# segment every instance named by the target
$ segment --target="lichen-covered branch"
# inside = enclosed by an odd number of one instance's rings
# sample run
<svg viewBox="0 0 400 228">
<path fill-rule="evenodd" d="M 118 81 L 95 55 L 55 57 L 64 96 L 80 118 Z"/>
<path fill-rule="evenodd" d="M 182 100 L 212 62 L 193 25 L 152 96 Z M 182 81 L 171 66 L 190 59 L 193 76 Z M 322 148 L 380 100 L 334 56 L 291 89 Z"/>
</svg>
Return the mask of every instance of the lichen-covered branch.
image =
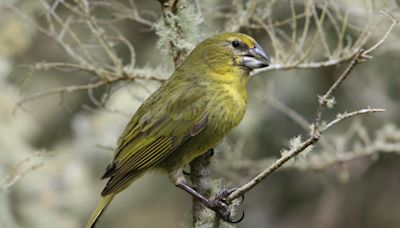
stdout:
<svg viewBox="0 0 400 228">
<path fill-rule="evenodd" d="M 179 0 L 158 0 L 161 4 L 163 13 L 165 27 L 169 28 L 171 31 L 175 33 L 174 35 L 179 39 L 184 39 L 184 35 L 182 29 L 182 25 L 177 22 L 177 21 L 172 19 L 179 13 L 178 4 Z M 169 45 L 170 43 L 170 47 L 171 55 L 172 55 L 175 66 L 179 65 L 187 55 L 189 50 L 185 48 L 181 48 L 177 46 L 173 40 L 170 40 Z"/>
<path fill-rule="evenodd" d="M 182 0 L 159 0 L 162 8 L 164 21 L 164 26 L 169 30 L 169 33 L 175 33 L 171 36 L 179 40 L 185 40 L 185 32 L 182 25 L 179 22 L 183 23 L 175 18 L 179 15 L 181 5 L 187 4 Z M 209 155 L 205 154 L 197 158 L 190 163 L 191 171 L 191 179 L 193 187 L 196 191 L 205 196 L 209 196 L 209 179 L 208 175 Z M 175 66 L 175 67 L 179 65 L 187 55 L 189 51 L 187 48 L 177 45 L 176 41 L 170 39 L 169 44 L 171 53 Z M 203 211 L 208 209 L 202 204 L 203 203 L 193 196 L 192 215 L 192 222 L 194 227 L 196 227 L 196 224 L 201 223 L 202 215 Z"/>
</svg>

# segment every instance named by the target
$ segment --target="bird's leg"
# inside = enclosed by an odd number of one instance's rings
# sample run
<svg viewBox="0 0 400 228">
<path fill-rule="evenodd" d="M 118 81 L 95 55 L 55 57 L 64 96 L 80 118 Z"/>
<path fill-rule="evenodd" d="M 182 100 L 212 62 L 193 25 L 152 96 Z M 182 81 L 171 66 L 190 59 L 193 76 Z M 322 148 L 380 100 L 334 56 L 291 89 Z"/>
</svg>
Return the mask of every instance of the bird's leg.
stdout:
<svg viewBox="0 0 400 228">
<path fill-rule="evenodd" d="M 207 158 L 207 159 L 211 158 L 214 154 L 214 149 L 212 148 L 208 150 L 205 155 Z"/>
<path fill-rule="evenodd" d="M 182 169 L 182 173 L 185 175 L 190 176 L 191 174 L 190 170 L 188 171 L 187 171 L 184 169 Z M 185 167 L 186 169 L 186 166 Z"/>
<path fill-rule="evenodd" d="M 207 159 L 211 158 L 214 154 L 214 149 L 212 148 L 210 149 L 206 152 L 204 156 L 207 158 L 205 159 Z M 191 172 L 190 171 L 186 171 L 184 168 L 183 171 L 182 171 L 184 175 L 190 176 L 191 174 Z"/>
<path fill-rule="evenodd" d="M 215 198 L 209 199 L 199 193 L 188 185 L 187 185 L 185 177 L 182 174 L 182 170 L 178 170 L 170 174 L 170 179 L 174 182 L 176 186 L 184 190 L 203 203 L 203 205 L 212 210 L 225 221 L 231 223 L 237 223 L 241 221 L 244 216 L 244 212 L 239 220 L 235 221 L 231 220 L 231 213 L 227 203 L 223 200 L 232 193 L 236 189 L 225 189 L 218 193 Z"/>
</svg>

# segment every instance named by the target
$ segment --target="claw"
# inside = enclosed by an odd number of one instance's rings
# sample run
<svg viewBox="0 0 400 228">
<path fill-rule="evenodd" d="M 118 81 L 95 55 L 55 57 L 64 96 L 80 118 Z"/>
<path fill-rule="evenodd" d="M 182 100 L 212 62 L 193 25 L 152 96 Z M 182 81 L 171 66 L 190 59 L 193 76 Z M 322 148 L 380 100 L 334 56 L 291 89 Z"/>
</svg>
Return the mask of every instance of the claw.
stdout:
<svg viewBox="0 0 400 228">
<path fill-rule="evenodd" d="M 238 220 L 234 221 L 229 218 L 229 221 L 225 220 L 227 222 L 232 224 L 236 224 L 241 222 L 244 218 L 245 217 L 245 213 L 243 210 L 242 215 Z"/>
<path fill-rule="evenodd" d="M 233 224 L 235 224 L 241 222 L 244 218 L 244 210 L 242 215 L 239 219 L 235 221 L 230 218 L 231 214 L 226 202 L 226 198 L 232 193 L 238 189 L 236 188 L 229 188 L 227 189 L 223 189 L 219 192 L 216 195 L 213 201 L 213 205 L 217 206 L 213 208 L 212 208 L 218 215 L 220 217 L 226 222 Z M 242 195 L 242 202 L 244 199 L 244 195 Z"/>
<path fill-rule="evenodd" d="M 213 206 L 210 207 L 210 209 L 214 210 L 221 219 L 228 223 L 234 224 L 239 223 L 243 220 L 245 215 L 244 211 L 243 211 L 241 216 L 238 220 L 234 221 L 231 217 L 231 214 L 229 209 L 227 205 L 224 203 L 220 201 L 213 201 Z"/>
<path fill-rule="evenodd" d="M 223 202 L 222 200 L 218 199 L 213 199 L 208 207 L 208 208 L 212 209 L 215 213 L 225 221 L 229 222 L 230 220 L 231 222 L 230 215 L 230 211 L 228 205 Z"/>
<path fill-rule="evenodd" d="M 206 207 L 214 211 L 216 214 L 218 216 L 226 222 L 231 223 L 238 223 L 242 221 L 244 217 L 244 211 L 242 215 L 239 219 L 235 221 L 231 219 L 231 213 L 229 207 L 229 202 L 227 202 L 227 198 L 230 194 L 236 190 L 238 189 L 236 188 L 224 189 L 217 193 L 213 200 L 208 199 L 202 195 L 197 192 L 185 183 L 184 179 L 182 178 L 178 178 L 174 180 L 176 186 L 184 190 L 189 193 L 194 197 L 201 201 Z M 242 196 L 242 199 L 244 199 L 244 196 Z"/>
</svg>

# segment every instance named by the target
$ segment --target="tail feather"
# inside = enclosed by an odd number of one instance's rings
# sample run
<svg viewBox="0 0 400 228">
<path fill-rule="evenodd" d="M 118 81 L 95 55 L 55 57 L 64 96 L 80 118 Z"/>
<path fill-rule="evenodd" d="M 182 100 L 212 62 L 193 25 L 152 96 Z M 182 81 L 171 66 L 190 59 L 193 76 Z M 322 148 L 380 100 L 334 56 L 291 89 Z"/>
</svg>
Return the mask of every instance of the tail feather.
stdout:
<svg viewBox="0 0 400 228">
<path fill-rule="evenodd" d="M 100 202 L 99 202 L 89 219 L 85 227 L 86 228 L 94 228 L 99 218 L 107 207 L 113 198 L 115 194 L 113 193 L 112 193 L 101 198 Z"/>
</svg>

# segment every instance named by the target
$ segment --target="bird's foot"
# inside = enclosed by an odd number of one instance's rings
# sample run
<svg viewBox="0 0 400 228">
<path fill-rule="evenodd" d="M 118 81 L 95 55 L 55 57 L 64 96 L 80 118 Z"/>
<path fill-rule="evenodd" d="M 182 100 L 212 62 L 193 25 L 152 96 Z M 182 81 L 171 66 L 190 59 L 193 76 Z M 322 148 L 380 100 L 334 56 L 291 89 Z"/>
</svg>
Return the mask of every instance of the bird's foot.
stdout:
<svg viewBox="0 0 400 228">
<path fill-rule="evenodd" d="M 231 218 L 231 210 L 229 207 L 229 202 L 227 202 L 227 197 L 238 188 L 225 188 L 218 192 L 215 197 L 207 202 L 206 201 L 206 206 L 212 210 L 221 218 L 226 222 L 231 223 L 238 223 L 242 221 L 244 217 L 244 212 L 243 212 L 241 217 L 237 220 L 233 220 L 233 218 Z"/>
</svg>

